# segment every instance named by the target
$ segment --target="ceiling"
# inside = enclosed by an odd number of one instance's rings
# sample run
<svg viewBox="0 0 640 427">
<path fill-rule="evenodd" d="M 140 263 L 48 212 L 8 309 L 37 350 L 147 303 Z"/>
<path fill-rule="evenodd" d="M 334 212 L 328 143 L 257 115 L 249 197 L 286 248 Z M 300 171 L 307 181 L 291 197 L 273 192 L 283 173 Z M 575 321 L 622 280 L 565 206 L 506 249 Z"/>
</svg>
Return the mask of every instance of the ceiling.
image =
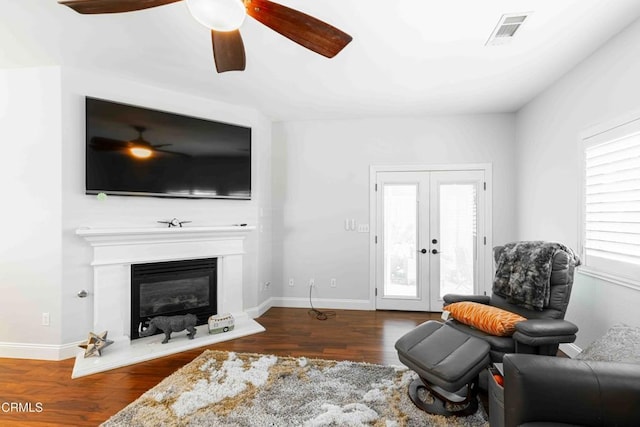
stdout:
<svg viewBox="0 0 640 427">
<path fill-rule="evenodd" d="M 254 107 L 275 121 L 383 116 L 511 112 L 516 111 L 612 37 L 640 17 L 640 0 L 367 0 L 279 0 L 282 4 L 314 16 L 347 32 L 355 39 L 335 58 L 329 59 L 308 51 L 250 18 L 241 26 L 247 57 L 246 71 L 217 74 L 214 67 L 208 30 L 191 17 L 184 2 L 131 13 L 103 15 L 81 15 L 53 0 L 0 0 L 0 68 L 57 64 L 98 71 L 220 101 Z M 501 46 L 484 46 L 503 13 L 532 12 L 512 43 Z"/>
</svg>

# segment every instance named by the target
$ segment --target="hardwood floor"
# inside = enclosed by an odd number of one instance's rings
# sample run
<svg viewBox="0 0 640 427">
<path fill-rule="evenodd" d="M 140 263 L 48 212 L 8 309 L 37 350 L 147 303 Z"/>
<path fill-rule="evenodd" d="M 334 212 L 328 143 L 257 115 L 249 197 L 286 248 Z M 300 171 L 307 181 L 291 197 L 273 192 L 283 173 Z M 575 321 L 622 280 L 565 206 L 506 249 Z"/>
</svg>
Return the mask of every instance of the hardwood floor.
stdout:
<svg viewBox="0 0 640 427">
<path fill-rule="evenodd" d="M 384 311 L 336 311 L 336 317 L 321 321 L 309 316 L 306 309 L 273 308 L 256 320 L 266 328 L 266 332 L 118 369 L 72 380 L 73 359 L 55 362 L 15 359 L 0 359 L 0 426 L 95 426 L 106 420 L 170 374 L 192 360 L 206 349 L 274 354 L 285 356 L 303 356 L 328 359 L 361 361 L 382 364 L 399 364 L 394 347 L 395 341 L 403 334 L 424 321 L 439 318 L 439 314 Z"/>
</svg>

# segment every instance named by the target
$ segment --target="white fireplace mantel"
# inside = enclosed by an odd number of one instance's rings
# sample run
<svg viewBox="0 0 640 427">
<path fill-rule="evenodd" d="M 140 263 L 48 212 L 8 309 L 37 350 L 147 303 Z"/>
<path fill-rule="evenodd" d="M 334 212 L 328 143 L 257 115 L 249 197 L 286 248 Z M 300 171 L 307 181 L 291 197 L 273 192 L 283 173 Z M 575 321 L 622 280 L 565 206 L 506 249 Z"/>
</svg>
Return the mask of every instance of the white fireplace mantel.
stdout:
<svg viewBox="0 0 640 427">
<path fill-rule="evenodd" d="M 76 234 L 86 240 L 93 248 L 92 264 L 94 275 L 93 291 L 94 307 L 93 332 L 109 331 L 109 339 L 113 339 L 122 350 L 127 347 L 123 354 L 132 354 L 134 343 L 130 341 L 131 269 L 132 264 L 208 258 L 217 258 L 217 313 L 230 313 L 243 324 L 251 321 L 243 310 L 243 272 L 244 238 L 256 228 L 252 226 L 228 226 L 186 227 L 167 228 L 155 227 L 121 228 L 101 228 L 85 227 L 76 229 Z M 146 350 L 136 349 L 135 354 L 142 352 L 144 356 L 136 356 L 134 362 L 148 357 L 152 354 Z M 257 324 L 250 324 L 247 333 L 254 333 L 264 329 Z M 126 360 L 113 363 L 118 366 L 129 364 Z M 243 331 L 235 331 L 234 335 L 242 336 Z M 174 351 L 182 351 L 179 347 Z"/>
<path fill-rule="evenodd" d="M 76 230 L 76 234 L 84 237 L 90 241 L 95 241 L 96 243 L 109 241 L 111 237 L 129 238 L 146 236 L 153 238 L 159 238 L 162 236 L 173 236 L 214 235 L 219 236 L 231 234 L 242 233 L 254 230 L 255 226 L 251 226 L 229 225 L 231 226 L 195 226 L 173 227 L 146 227 L 124 228 L 94 227 L 81 227 Z"/>
<path fill-rule="evenodd" d="M 157 262 L 181 259 L 215 257 L 219 255 L 235 255 L 244 253 L 242 242 L 248 233 L 255 230 L 255 226 L 211 226 L 207 227 L 179 227 L 99 228 L 84 227 L 76 230 L 76 234 L 84 238 L 94 249 L 93 266 L 112 264 L 128 264 L 148 262 Z"/>
</svg>

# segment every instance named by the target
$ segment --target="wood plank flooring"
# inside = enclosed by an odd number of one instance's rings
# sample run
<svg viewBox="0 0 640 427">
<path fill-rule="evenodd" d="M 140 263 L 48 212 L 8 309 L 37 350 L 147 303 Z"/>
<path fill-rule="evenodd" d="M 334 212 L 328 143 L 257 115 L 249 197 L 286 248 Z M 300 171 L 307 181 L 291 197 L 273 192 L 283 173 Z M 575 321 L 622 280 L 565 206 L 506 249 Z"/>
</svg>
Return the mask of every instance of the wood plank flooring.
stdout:
<svg viewBox="0 0 640 427">
<path fill-rule="evenodd" d="M 338 310 L 335 317 L 322 321 L 309 316 L 306 309 L 273 308 L 256 320 L 266 328 L 266 332 L 114 370 L 72 380 L 71 375 L 74 359 L 57 362 L 16 359 L 0 359 L 0 426 L 96 426 L 110 417 L 173 372 L 191 361 L 206 349 L 273 354 L 285 356 L 304 356 L 314 358 L 361 361 L 382 364 L 399 364 L 394 347 L 395 341 L 406 332 L 426 320 L 439 318 L 439 314 L 386 311 L 354 311 Z"/>
</svg>

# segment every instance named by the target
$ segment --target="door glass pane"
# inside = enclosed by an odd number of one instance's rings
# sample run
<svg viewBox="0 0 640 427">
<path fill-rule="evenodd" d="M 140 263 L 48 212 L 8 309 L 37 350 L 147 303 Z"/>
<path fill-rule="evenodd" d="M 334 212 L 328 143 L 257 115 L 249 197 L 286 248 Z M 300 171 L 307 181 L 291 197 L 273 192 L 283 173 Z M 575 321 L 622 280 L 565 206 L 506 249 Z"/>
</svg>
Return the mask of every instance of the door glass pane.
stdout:
<svg viewBox="0 0 640 427">
<path fill-rule="evenodd" d="M 476 184 L 443 184 L 439 185 L 440 209 L 439 215 L 440 225 L 440 297 L 448 293 L 463 294 L 473 294 L 474 291 L 477 229 L 476 206 Z"/>
<path fill-rule="evenodd" d="M 417 281 L 416 247 L 417 241 L 417 200 L 418 184 L 385 184 L 384 189 L 383 225 L 384 229 L 384 296 L 418 297 Z"/>
</svg>

